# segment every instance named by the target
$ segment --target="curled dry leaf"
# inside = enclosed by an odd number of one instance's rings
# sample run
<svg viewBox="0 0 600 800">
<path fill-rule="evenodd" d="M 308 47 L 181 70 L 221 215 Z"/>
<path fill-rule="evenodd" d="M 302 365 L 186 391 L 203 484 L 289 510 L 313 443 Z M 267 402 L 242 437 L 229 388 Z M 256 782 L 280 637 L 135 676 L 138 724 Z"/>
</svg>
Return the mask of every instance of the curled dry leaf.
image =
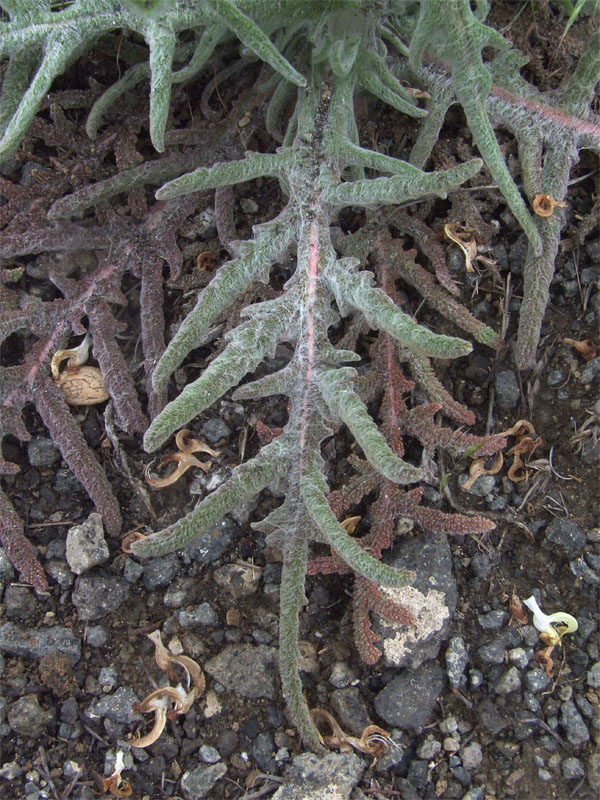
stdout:
<svg viewBox="0 0 600 800">
<path fill-rule="evenodd" d="M 145 469 L 145 481 L 154 488 L 164 488 L 173 484 L 191 467 L 201 468 L 205 473 L 210 470 L 211 464 L 200 461 L 192 454 L 198 452 L 204 452 L 216 457 L 221 453 L 209 447 L 205 442 L 192 438 L 189 429 L 181 429 L 176 436 L 176 445 L 179 452 L 164 457 L 159 464 L 160 468 L 174 461 L 177 465 L 176 469 L 166 477 L 160 478 L 154 478 L 150 476 L 151 463 Z"/>
<path fill-rule="evenodd" d="M 497 435 L 507 438 L 514 435 L 518 440 L 522 438 L 526 435 L 531 435 L 535 433 L 535 429 L 532 423 L 524 419 L 520 419 L 511 428 Z"/>
<path fill-rule="evenodd" d="M 488 458 L 482 457 L 474 460 L 471 465 L 469 473 L 469 477 L 465 482 L 462 487 L 464 491 L 469 491 L 470 489 L 478 478 L 483 475 L 493 475 L 498 473 L 502 467 L 504 460 L 502 452 L 497 452 L 494 456 L 494 460 L 491 468 L 486 468 L 485 464 Z"/>
<path fill-rule="evenodd" d="M 549 678 L 553 678 L 554 674 L 554 663 L 551 654 L 555 645 L 551 645 L 535 653 L 534 658 L 544 669 Z"/>
<path fill-rule="evenodd" d="M 136 531 L 132 531 L 126 535 L 123 539 L 121 544 L 121 548 L 124 553 L 128 554 L 132 553 L 131 546 L 133 542 L 146 538 L 144 534 Z"/>
<path fill-rule="evenodd" d="M 283 432 L 283 428 L 278 427 L 276 428 L 270 428 L 260 420 L 257 420 L 255 427 L 256 434 L 261 444 L 268 444 Z"/>
<path fill-rule="evenodd" d="M 199 253 L 196 259 L 196 269 L 203 271 L 214 271 L 214 262 L 211 253 L 208 251 L 204 251 Z"/>
<path fill-rule="evenodd" d="M 553 215 L 554 209 L 556 207 L 563 208 L 567 206 L 566 202 L 557 201 L 555 198 L 550 195 L 543 193 L 539 193 L 534 196 L 532 206 L 536 215 L 543 217 L 549 217 Z"/>
<path fill-rule="evenodd" d="M 415 99 L 431 99 L 431 94 L 424 90 L 410 86 L 404 85 L 404 89 Z"/>
<path fill-rule="evenodd" d="M 200 666 L 192 659 L 186 655 L 175 656 L 171 655 L 162 643 L 160 631 L 157 630 L 147 636 L 155 644 L 155 660 L 160 669 L 168 675 L 171 681 L 175 678 L 173 665 L 181 667 L 184 671 L 186 678 L 186 689 L 180 683 L 176 687 L 170 686 L 159 688 L 150 693 L 141 703 L 134 704 L 134 710 L 143 713 L 154 713 L 154 722 L 151 731 L 144 736 L 135 737 L 130 741 L 133 747 L 144 748 L 154 743 L 160 737 L 168 719 L 172 719 L 177 715 L 187 713 L 196 699 L 205 691 L 205 678 Z"/>
<path fill-rule="evenodd" d="M 528 479 L 529 475 L 523 456 L 531 456 L 535 450 L 542 442 L 541 437 L 534 439 L 528 436 L 526 436 L 521 439 L 508 451 L 507 455 L 513 455 L 513 462 L 507 473 L 507 477 L 513 482 L 520 482 Z"/>
<path fill-rule="evenodd" d="M 508 609 L 511 617 L 521 624 L 527 624 L 528 620 L 519 597 L 513 590 L 509 603 Z"/>
<path fill-rule="evenodd" d="M 600 348 L 590 339 L 579 341 L 568 338 L 563 338 L 562 342 L 571 346 L 583 357 L 586 362 L 596 358 L 599 352 Z"/>
<path fill-rule="evenodd" d="M 445 236 L 459 246 L 465 255 L 465 266 L 467 272 L 474 272 L 473 262 L 477 257 L 477 244 L 475 239 L 472 235 L 473 229 L 466 229 L 455 223 L 449 223 L 444 226 L 444 232 Z"/>
<path fill-rule="evenodd" d="M 58 350 L 53 356 L 51 362 L 51 371 L 55 382 L 61 389 L 65 397 L 67 404 L 74 406 L 83 406 L 94 405 L 105 401 L 109 398 L 101 371 L 97 367 L 89 366 L 84 366 L 89 354 L 90 338 L 88 333 L 78 347 L 67 350 Z M 61 373 L 60 366 L 65 359 L 67 361 L 66 368 Z"/>
<path fill-rule="evenodd" d="M 342 527 L 344 527 L 348 534 L 352 534 L 356 528 L 361 518 L 360 516 L 355 516 L 347 518 L 340 523 Z"/>
<path fill-rule="evenodd" d="M 121 778 L 121 774 L 124 768 L 123 751 L 119 750 L 116 755 L 114 770 L 112 774 L 103 780 L 103 789 L 104 793 L 108 792 L 113 796 L 119 798 L 129 797 L 132 793 L 132 788 L 129 782 Z"/>
<path fill-rule="evenodd" d="M 319 734 L 319 738 L 326 747 L 338 749 L 342 752 L 347 752 L 353 748 L 368 755 L 373 756 L 373 764 L 385 753 L 390 746 L 396 746 L 388 732 L 375 725 L 369 725 L 364 729 L 360 738 L 345 733 L 332 715 L 324 709 L 315 708 L 310 711 L 311 716 Z M 322 735 L 319 730 L 319 724 L 326 723 L 331 730 L 331 734 L 326 736 Z"/>
</svg>

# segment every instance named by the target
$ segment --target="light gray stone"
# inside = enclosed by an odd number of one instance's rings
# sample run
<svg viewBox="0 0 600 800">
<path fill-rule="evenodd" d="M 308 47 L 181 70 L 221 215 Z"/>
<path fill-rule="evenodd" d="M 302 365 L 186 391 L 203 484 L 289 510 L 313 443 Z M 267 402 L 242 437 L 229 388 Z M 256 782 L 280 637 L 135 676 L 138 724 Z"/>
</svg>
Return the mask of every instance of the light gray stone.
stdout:
<svg viewBox="0 0 600 800">
<path fill-rule="evenodd" d="M 101 515 L 97 513 L 91 513 L 83 523 L 72 527 L 68 530 L 66 540 L 66 559 L 72 572 L 78 576 L 95 566 L 106 562 L 109 557 L 109 549 L 104 536 L 104 529 Z"/>
<path fill-rule="evenodd" d="M 349 800 L 350 794 L 361 778 L 367 763 L 355 753 L 330 753 L 320 757 L 308 752 L 295 758 L 286 773 L 288 783 L 280 787 L 271 800 Z"/>
<path fill-rule="evenodd" d="M 72 601 L 77 609 L 79 618 L 85 621 L 93 621 L 115 611 L 127 598 L 129 594 L 129 586 L 126 581 L 115 577 L 88 575 L 78 576 L 75 582 L 75 586 L 72 593 Z"/>
<path fill-rule="evenodd" d="M 234 644 L 226 647 L 216 656 L 205 663 L 205 671 L 226 688 L 244 697 L 251 698 L 265 697 L 271 699 L 275 699 L 277 694 L 276 681 L 278 673 L 278 649 L 264 645 Z"/>
<path fill-rule="evenodd" d="M 451 639 L 445 654 L 446 670 L 450 684 L 454 688 L 459 688 L 463 674 L 468 662 L 468 656 L 463 638 L 456 636 Z"/>
<path fill-rule="evenodd" d="M 210 795 L 207 795 L 219 779 L 220 780 L 226 773 L 228 768 L 222 763 L 218 763 L 207 767 L 199 766 L 183 774 L 181 781 L 181 786 L 186 800 L 202 800 Z"/>
</svg>

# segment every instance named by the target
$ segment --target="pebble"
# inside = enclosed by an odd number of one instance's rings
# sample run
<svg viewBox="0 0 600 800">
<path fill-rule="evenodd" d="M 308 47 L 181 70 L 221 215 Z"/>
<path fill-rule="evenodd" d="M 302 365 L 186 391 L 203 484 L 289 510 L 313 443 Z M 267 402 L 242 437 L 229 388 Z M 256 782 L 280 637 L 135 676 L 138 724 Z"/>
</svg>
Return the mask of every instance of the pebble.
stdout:
<svg viewBox="0 0 600 800">
<path fill-rule="evenodd" d="M 390 725 L 407 730 L 420 730 L 427 722 L 434 708 L 436 702 L 444 687 L 444 672 L 436 663 L 428 662 L 416 670 L 404 671 L 394 679 L 382 690 L 375 696 L 375 708 L 380 717 Z"/>
<path fill-rule="evenodd" d="M 112 665 L 107 667 L 103 667 L 100 671 L 98 677 L 98 681 L 103 690 L 106 688 L 111 689 L 117 684 L 119 678 L 117 669 Z"/>
<path fill-rule="evenodd" d="M 581 371 L 581 375 L 580 380 L 584 385 L 588 385 L 600 379 L 600 355 L 587 363 L 585 367 Z"/>
<path fill-rule="evenodd" d="M 273 700 L 277 696 L 276 677 L 277 673 L 278 649 L 264 645 L 234 644 L 226 647 L 216 656 L 205 663 L 204 668 L 212 677 L 226 688 L 244 697 L 251 698 L 265 697 Z"/>
<path fill-rule="evenodd" d="M 223 420 L 218 417 L 215 417 L 208 420 L 202 427 L 202 432 L 205 437 L 211 444 L 215 444 L 224 439 L 228 439 L 231 435 L 231 430 Z"/>
<path fill-rule="evenodd" d="M 520 669 L 525 669 L 530 661 L 533 654 L 531 650 L 526 650 L 521 647 L 510 649 L 508 652 L 509 661 Z"/>
<path fill-rule="evenodd" d="M 504 659 L 505 647 L 502 642 L 495 640 L 479 647 L 476 652 L 479 660 L 485 664 L 504 664 Z"/>
<path fill-rule="evenodd" d="M 184 794 L 185 800 L 203 800 L 214 786 L 227 772 L 227 767 L 222 763 L 218 763 L 207 767 L 197 766 L 193 770 L 185 772 L 181 779 L 181 788 Z"/>
<path fill-rule="evenodd" d="M 521 675 L 517 667 L 513 666 L 507 670 L 496 684 L 494 688 L 496 693 L 502 695 L 506 695 L 518 690 L 521 688 Z"/>
<path fill-rule="evenodd" d="M 249 565 L 232 563 L 224 566 L 216 570 L 213 575 L 215 582 L 226 591 L 235 599 L 241 599 L 256 594 L 262 575 L 262 569 Z"/>
<path fill-rule="evenodd" d="M 491 493 L 495 486 L 496 480 L 494 475 L 480 475 L 469 489 L 464 489 L 464 485 L 469 477 L 468 473 L 464 473 L 459 476 L 459 484 L 463 490 L 477 497 L 486 497 Z"/>
<path fill-rule="evenodd" d="M 52 559 L 45 564 L 45 570 L 49 577 L 50 577 L 59 584 L 62 589 L 66 589 L 71 587 L 75 580 L 75 576 L 65 561 L 57 559 Z"/>
<path fill-rule="evenodd" d="M 429 772 L 429 765 L 427 761 L 421 760 L 412 760 L 409 766 L 407 778 L 410 784 L 418 790 L 422 791 L 425 787 L 427 785 Z"/>
<path fill-rule="evenodd" d="M 76 608 L 80 619 L 86 621 L 94 621 L 116 610 L 129 597 L 129 585 L 122 579 L 114 577 L 91 575 L 93 576 L 83 575 L 76 579 L 72 595 L 72 601 Z"/>
<path fill-rule="evenodd" d="M 107 561 L 109 557 L 109 550 L 104 535 L 104 529 L 101 515 L 97 513 L 91 513 L 83 523 L 72 527 L 67 531 L 66 546 L 66 559 L 72 572 L 79 575 L 98 565 Z"/>
<path fill-rule="evenodd" d="M 481 785 L 470 788 L 463 796 L 461 800 L 484 800 L 485 794 L 485 787 Z"/>
<path fill-rule="evenodd" d="M 4 548 L 0 546 L 0 583 L 4 582 L 7 583 L 15 579 L 15 571 L 8 557 Z"/>
<path fill-rule="evenodd" d="M 451 734 L 455 733 L 458 729 L 458 723 L 456 719 L 453 715 L 449 715 L 440 722 L 439 727 L 440 732 L 446 734 Z"/>
<path fill-rule="evenodd" d="M 50 466 L 61 458 L 60 451 L 52 439 L 48 436 L 41 434 L 32 437 L 28 443 L 27 448 L 27 454 L 30 465 L 34 467 L 45 466 Z"/>
<path fill-rule="evenodd" d="M 37 739 L 45 732 L 48 725 L 54 721 L 54 715 L 52 711 L 44 709 L 40 706 L 37 695 L 33 694 L 28 694 L 15 701 L 9 709 L 7 716 L 10 727 L 13 731 L 19 735 L 29 738 Z"/>
<path fill-rule="evenodd" d="M 548 386 L 552 387 L 557 386 L 563 384 L 565 380 L 565 376 L 563 372 L 559 369 L 555 369 L 550 371 L 547 376 L 546 382 Z"/>
<path fill-rule="evenodd" d="M 597 585 L 600 581 L 600 576 L 592 569 L 591 569 L 582 556 L 569 562 L 569 566 L 571 571 L 576 578 L 585 583 L 592 585 Z"/>
<path fill-rule="evenodd" d="M 551 682 L 551 678 L 546 673 L 546 672 L 536 667 L 529 671 L 525 676 L 525 683 L 528 689 L 535 694 L 547 688 Z"/>
<path fill-rule="evenodd" d="M 447 649 L 445 655 L 446 670 L 450 685 L 454 688 L 459 688 L 464 671 L 468 662 L 468 656 L 463 637 L 455 636 L 450 641 Z"/>
<path fill-rule="evenodd" d="M 344 662 L 337 661 L 332 666 L 329 681 L 334 687 L 339 689 L 350 686 L 356 679 L 356 673 Z"/>
<path fill-rule="evenodd" d="M 143 568 L 143 579 L 146 590 L 150 591 L 171 585 L 170 584 L 180 569 L 180 563 L 176 554 L 172 553 L 153 559 Z"/>
<path fill-rule="evenodd" d="M 521 393 L 517 377 L 513 371 L 505 369 L 498 372 L 495 379 L 495 385 L 496 397 L 498 404 L 501 408 L 510 409 L 515 408 L 521 397 Z"/>
<path fill-rule="evenodd" d="M 271 732 L 263 731 L 256 736 L 253 740 L 251 750 L 253 759 L 264 773 L 272 773 L 276 772 L 278 768 L 274 756 L 276 748 Z"/>
<path fill-rule="evenodd" d="M 75 632 L 71 629 L 57 625 L 45 628 L 22 628 L 10 622 L 0 625 L 0 650 L 17 656 L 34 659 L 39 662 L 42 657 L 58 650 L 67 656 L 72 667 L 78 662 L 81 656 L 81 641 Z"/>
<path fill-rule="evenodd" d="M 510 722 L 508 718 L 498 708 L 489 698 L 485 698 L 479 705 L 477 712 L 478 719 L 481 726 L 487 733 L 496 736 L 504 729 L 509 726 Z"/>
<path fill-rule="evenodd" d="M 14 780 L 19 777 L 22 773 L 22 769 L 16 761 L 6 762 L 0 766 L 0 777 L 10 781 Z"/>
<path fill-rule="evenodd" d="M 549 550 L 553 550 L 557 549 L 564 554 L 569 557 L 577 555 L 582 551 L 586 543 L 586 537 L 580 526 L 571 520 L 564 518 L 556 518 L 547 526 L 542 543 L 543 548 Z"/>
<path fill-rule="evenodd" d="M 208 764 L 212 764 L 216 763 L 221 760 L 221 756 L 218 750 L 212 746 L 206 745 L 202 745 L 199 750 L 199 757 L 203 762 Z"/>
<path fill-rule="evenodd" d="M 136 583 L 143 573 L 144 571 L 144 566 L 128 557 L 124 559 L 123 572 L 123 579 L 132 584 Z"/>
<path fill-rule="evenodd" d="M 174 582 L 169 586 L 163 598 L 163 604 L 169 608 L 180 608 L 192 602 L 195 596 L 197 588 L 197 580 L 193 578 L 176 578 Z"/>
<path fill-rule="evenodd" d="M 424 742 L 419 747 L 417 750 L 417 754 L 419 758 L 429 761 L 433 760 L 441 752 L 442 746 L 440 742 L 431 734 L 428 734 Z"/>
<path fill-rule="evenodd" d="M 108 639 L 108 633 L 105 627 L 101 625 L 97 625 L 86 628 L 86 642 L 92 647 L 98 648 L 104 646 Z"/>
<path fill-rule="evenodd" d="M 231 520 L 225 518 L 214 528 L 206 531 L 191 541 L 184 550 L 192 560 L 205 564 L 212 563 L 221 557 L 232 541 L 232 531 L 239 531 L 238 526 Z"/>
<path fill-rule="evenodd" d="M 272 800 L 323 800 L 327 798 L 338 800 L 349 800 L 350 794 L 361 778 L 366 767 L 366 762 L 358 754 L 351 753 L 328 753 L 323 756 L 317 756 L 311 753 L 304 753 L 294 758 L 292 763 L 286 770 L 286 782 L 272 796 Z"/>
<path fill-rule="evenodd" d="M 482 764 L 483 756 L 481 745 L 477 741 L 472 741 L 465 747 L 461 751 L 461 757 L 463 766 L 468 770 L 475 770 Z"/>
<path fill-rule="evenodd" d="M 460 748 L 460 743 L 458 739 L 454 737 L 446 737 L 443 741 L 443 748 L 446 752 L 453 753 L 457 752 Z"/>
<path fill-rule="evenodd" d="M 469 671 L 469 677 L 471 688 L 476 689 L 482 686 L 484 681 L 484 677 L 480 670 L 474 669 Z"/>
<path fill-rule="evenodd" d="M 485 629 L 490 629 L 492 630 L 501 628 L 509 616 L 505 611 L 498 609 L 478 616 L 478 621 L 480 626 Z"/>
<path fill-rule="evenodd" d="M 331 707 L 342 728 L 360 736 L 365 728 L 372 723 L 366 706 L 360 695 L 358 687 L 347 687 L 335 690 L 331 693 L 330 700 Z"/>
<path fill-rule="evenodd" d="M 565 733 L 568 740 L 572 745 L 577 746 L 589 741 L 590 735 L 587 727 L 581 715 L 572 701 L 568 701 L 561 704 L 560 715 L 560 723 Z"/>
<path fill-rule="evenodd" d="M 484 553 L 476 553 L 471 560 L 470 565 L 471 570 L 476 577 L 485 579 L 492 573 L 492 564 L 488 555 Z"/>
<path fill-rule="evenodd" d="M 568 757 L 562 762 L 561 767 L 563 777 L 568 780 L 580 779 L 585 777 L 585 769 L 581 761 L 574 757 Z"/>
<path fill-rule="evenodd" d="M 32 589 L 28 587 L 14 584 L 9 584 L 6 589 L 3 597 L 6 615 L 10 619 L 16 619 L 23 622 L 32 620 L 39 611 L 40 605 Z"/>
<path fill-rule="evenodd" d="M 586 679 L 587 685 L 593 688 L 600 688 L 600 661 L 595 663 L 587 673 Z"/>
<path fill-rule="evenodd" d="M 600 790 L 600 753 L 595 752 L 588 756 L 586 761 L 587 771 L 587 779 L 591 788 L 597 791 Z"/>
<path fill-rule="evenodd" d="M 180 626 L 185 629 L 193 629 L 198 627 L 217 626 L 219 619 L 217 612 L 213 609 L 209 603 L 205 602 L 189 609 L 183 610 L 176 612 L 176 617 Z"/>
<path fill-rule="evenodd" d="M 88 716 L 95 718 L 101 717 L 110 719 L 114 722 L 128 725 L 143 719 L 142 715 L 132 709 L 133 704 L 140 701 L 131 687 L 120 687 L 111 695 L 106 695 L 93 702 L 87 712 Z"/>
</svg>

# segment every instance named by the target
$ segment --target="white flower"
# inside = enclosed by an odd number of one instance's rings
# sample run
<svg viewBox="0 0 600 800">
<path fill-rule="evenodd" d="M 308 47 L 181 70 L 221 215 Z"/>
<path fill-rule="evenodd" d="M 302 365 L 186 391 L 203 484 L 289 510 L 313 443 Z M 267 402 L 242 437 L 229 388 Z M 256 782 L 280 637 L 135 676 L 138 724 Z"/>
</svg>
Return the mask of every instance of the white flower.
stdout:
<svg viewBox="0 0 600 800">
<path fill-rule="evenodd" d="M 546 643 L 550 645 L 557 645 L 564 634 L 575 632 L 578 628 L 578 621 L 572 616 L 564 612 L 556 612 L 550 615 L 545 614 L 540 608 L 534 596 L 533 595 L 523 602 L 533 612 L 533 624 L 540 633 Z M 560 626 L 560 631 L 555 627 L 555 623 Z"/>
</svg>

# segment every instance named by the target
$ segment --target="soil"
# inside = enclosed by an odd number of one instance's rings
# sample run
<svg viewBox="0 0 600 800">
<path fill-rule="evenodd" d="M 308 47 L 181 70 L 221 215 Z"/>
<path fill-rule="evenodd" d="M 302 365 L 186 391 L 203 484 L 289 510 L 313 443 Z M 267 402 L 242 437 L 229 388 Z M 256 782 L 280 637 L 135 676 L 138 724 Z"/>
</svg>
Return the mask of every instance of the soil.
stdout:
<svg viewBox="0 0 600 800">
<path fill-rule="evenodd" d="M 600 733 L 588 718 L 589 742 L 574 746 L 559 722 L 559 708 L 573 696 L 585 696 L 597 716 L 599 696 L 585 683 L 588 670 L 598 660 L 597 585 L 574 575 L 571 556 L 560 547 L 545 547 L 548 523 L 564 517 L 574 522 L 588 539 L 584 550 L 598 558 L 597 449 L 600 430 L 598 382 L 582 382 L 586 361 L 564 338 L 598 341 L 598 276 L 584 283 L 581 276 L 598 267 L 595 228 L 583 243 L 561 251 L 535 369 L 519 374 L 512 359 L 521 285 L 515 259 L 501 260 L 516 249 L 522 234 L 496 191 L 482 195 L 483 220 L 496 228 L 487 253 L 499 266 L 468 277 L 457 254 L 449 261 L 461 288 L 461 301 L 495 330 L 505 323 L 505 346 L 497 353 L 476 346 L 471 362 L 447 364 L 443 377 L 447 387 L 478 413 L 477 433 L 505 431 L 521 418 L 530 421 L 541 440 L 522 483 L 508 480 L 509 458 L 497 475 L 493 499 L 462 491 L 457 478 L 468 469 L 467 460 L 439 465 L 450 477 L 436 507 L 483 514 L 497 522 L 493 533 L 450 541 L 459 600 L 448 635 L 462 637 L 471 660 L 460 690 L 444 689 L 423 731 L 403 732 L 401 759 L 385 773 L 368 766 L 358 787 L 369 797 L 467 797 L 472 787 L 483 786 L 482 798 L 596 798 L 598 776 L 588 762 Z M 73 665 L 57 651 L 39 661 L 6 654 L 0 678 L 9 713 L 20 698 L 35 697 L 48 717 L 38 732 L 2 728 L 2 763 L 19 765 L 12 780 L 0 779 L 0 792 L 8 800 L 27 797 L 84 798 L 101 796 L 107 751 L 115 751 L 115 742 L 142 726 L 89 718 L 85 712 L 94 701 L 129 686 L 141 701 L 161 678 L 146 634 L 161 628 L 164 640 L 203 664 L 231 643 L 277 645 L 277 596 L 264 576 L 255 593 L 238 600 L 214 581 L 215 569 L 240 562 L 276 572 L 276 555 L 250 527 L 279 502 L 266 491 L 252 507 L 227 524 L 231 542 L 220 557 L 208 565 L 184 556 L 164 565 L 175 572 L 172 579 L 141 574 L 130 582 L 128 600 L 102 618 L 86 622 L 74 604 L 68 576 L 39 595 L 9 579 L 5 583 L 0 625 L 9 620 L 31 631 L 52 625 L 70 628 L 82 642 L 81 659 Z M 237 800 L 253 790 L 248 778 L 252 770 L 266 771 L 256 754 L 256 735 L 268 731 L 279 750 L 287 748 L 290 758 L 303 751 L 297 736 L 285 718 L 280 693 L 273 700 L 243 698 L 231 691 L 219 696 L 224 711 L 207 719 L 203 697 L 188 714 L 168 723 L 165 735 L 125 774 L 133 783 L 133 798 L 178 797 L 180 774 L 197 766 L 200 746 L 217 747 L 228 767 L 227 777 L 210 789 L 209 798 Z M 201 480 L 188 472 L 174 487 L 150 492 L 150 513 L 142 476 L 151 458 L 142 451 L 140 438 L 119 433 L 120 454 L 104 432 L 103 406 L 74 411 L 88 442 L 94 447 L 120 500 L 125 532 L 159 530 L 192 508 L 203 484 L 259 447 L 253 427 L 257 419 L 274 428 L 285 421 L 285 402 L 279 398 L 238 406 L 228 398 L 193 422 L 193 431 L 200 436 L 205 423 L 221 419 L 231 431 L 213 444 L 221 450 L 218 465 Z M 505 696 L 494 688 L 510 663 L 507 649 L 504 663 L 483 667 L 475 655 L 488 633 L 478 624 L 480 615 L 509 608 L 513 597 L 523 600 L 541 588 L 545 612 L 561 610 L 593 621 L 586 633 L 564 638 L 564 647 L 555 651 L 553 680 L 539 697 L 540 711 L 527 710 L 521 689 Z M 352 641 L 349 578 L 307 578 L 308 605 L 301 622 L 303 642 L 317 664 L 302 676 L 312 705 L 326 702 L 331 665 L 341 660 L 356 677 L 361 704 L 372 721 L 386 727 L 373 708 L 374 697 L 398 672 L 391 667 L 361 665 Z M 11 500 L 26 524 L 26 533 L 42 557 L 63 561 L 60 543 L 71 526 L 85 520 L 94 508 L 61 459 L 48 466 L 31 467 L 26 446 L 9 439 L 4 455 L 19 463 L 22 471 L 6 481 Z M 518 45 L 531 53 L 536 77 L 544 88 L 553 83 L 553 70 L 570 68 L 579 51 L 577 25 L 558 49 L 562 28 L 552 18 L 532 20 L 527 6 L 519 23 Z M 250 233 L 250 225 L 271 217 L 278 198 L 272 184 L 245 185 L 234 194 L 239 236 Z M 218 620 L 212 625 L 183 629 L 171 619 L 178 609 L 163 604 L 169 582 L 193 578 L 183 608 L 209 603 Z M 484 756 L 463 784 L 456 778 L 453 748 L 444 749 L 451 716 L 460 722 L 461 747 L 478 740 Z M 597 174 L 573 186 L 565 242 L 575 241 L 579 222 L 591 209 Z M 383 145 L 400 143 L 394 117 L 372 111 L 368 136 Z M 116 541 L 107 539 L 111 556 L 91 573 L 109 579 L 134 569 Z M 193 270 L 189 259 L 181 283 L 170 286 L 168 325 L 175 328 L 191 298 L 184 298 L 185 278 Z M 419 786 L 410 767 L 430 734 L 443 746 L 428 762 L 426 784 Z M 519 394 L 511 408 L 498 402 L 500 375 L 507 371 L 518 378 Z M 453 111 L 443 134 L 451 149 L 464 145 L 464 118 Z M 130 307 L 122 312 L 131 364 L 136 358 L 137 318 Z M 451 201 L 429 204 L 427 222 L 438 231 L 451 209 Z M 482 721 L 481 709 L 488 700 L 508 720 L 498 732 Z M 195 375 L 214 351 L 206 346 L 182 369 Z M 581 778 L 565 778 L 564 760 L 575 757 L 586 769 Z M 39 417 L 30 409 L 26 427 L 33 434 L 48 437 Z M 103 647 L 90 646 L 89 631 L 100 624 L 108 637 Z M 597 167 L 586 153 L 571 177 L 574 181 Z M 423 309 L 418 318 L 440 331 L 440 320 Z M 497 4 L 496 17 L 513 17 L 514 4 Z M 342 457 L 332 468 L 332 483 L 349 468 Z M 206 249 L 223 260 L 214 231 Z M 520 631 L 520 622 L 507 614 L 502 627 Z M 473 686 L 472 669 L 485 673 L 481 690 Z M 261 779 L 265 797 L 280 784 Z M 280 777 L 287 763 L 282 760 L 268 771 Z M 407 299 L 415 309 L 419 301 L 406 288 Z M 347 452 L 342 431 L 337 453 Z M 69 760 L 83 766 L 80 772 L 68 769 Z M 443 667 L 445 644 L 437 660 Z"/>
</svg>

